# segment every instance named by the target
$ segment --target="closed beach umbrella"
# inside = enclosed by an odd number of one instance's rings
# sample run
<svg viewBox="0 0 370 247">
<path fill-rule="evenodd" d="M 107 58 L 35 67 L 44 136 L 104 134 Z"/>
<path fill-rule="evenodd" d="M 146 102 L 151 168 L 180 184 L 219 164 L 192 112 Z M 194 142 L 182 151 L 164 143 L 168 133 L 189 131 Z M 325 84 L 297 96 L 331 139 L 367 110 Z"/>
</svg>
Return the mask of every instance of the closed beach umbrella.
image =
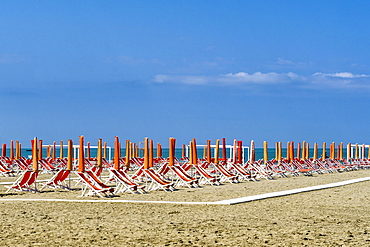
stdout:
<svg viewBox="0 0 370 247">
<path fill-rule="evenodd" d="M 249 157 L 250 162 L 254 163 L 255 161 L 255 145 L 254 140 L 251 140 L 251 144 L 250 159 Z"/>
<path fill-rule="evenodd" d="M 211 163 L 211 140 L 207 140 L 207 162 L 210 163 Z"/>
<path fill-rule="evenodd" d="M 4 142 L 2 145 L 2 157 L 6 157 L 6 145 Z"/>
<path fill-rule="evenodd" d="M 197 152 L 196 143 L 196 139 L 194 138 L 192 139 L 193 149 L 193 160 L 194 164 L 197 164 L 198 163 Z"/>
<path fill-rule="evenodd" d="M 340 142 L 339 146 L 338 147 L 338 158 L 339 160 L 343 160 L 343 142 Z"/>
<path fill-rule="evenodd" d="M 216 143 L 214 155 L 214 163 L 217 164 L 219 163 L 219 146 L 220 140 L 218 139 L 217 138 Z"/>
<path fill-rule="evenodd" d="M 144 169 L 148 169 L 149 167 L 149 139 L 146 137 L 144 141 Z"/>
<path fill-rule="evenodd" d="M 265 165 L 268 160 L 268 145 L 267 141 L 265 141 L 263 142 L 264 154 L 264 159 Z"/>
<path fill-rule="evenodd" d="M 60 151 L 59 158 L 63 159 L 64 157 L 63 142 L 61 139 L 60 144 Z"/>
<path fill-rule="evenodd" d="M 275 142 L 275 159 L 278 160 L 279 160 L 279 143 L 277 142 Z"/>
<path fill-rule="evenodd" d="M 303 141 L 302 144 L 302 153 L 301 158 L 302 160 L 306 159 L 306 151 L 307 153 L 306 145 L 307 145 L 306 141 Z"/>
<path fill-rule="evenodd" d="M 84 154 L 84 138 L 85 137 L 81 136 L 79 138 L 79 149 L 78 166 L 78 172 L 82 173 L 85 172 L 84 159 L 85 159 Z"/>
<path fill-rule="evenodd" d="M 318 159 L 318 143 L 314 143 L 314 150 L 313 159 L 316 160 Z"/>
<path fill-rule="evenodd" d="M 306 155 L 305 159 L 308 160 L 310 156 L 310 144 L 308 143 L 306 143 Z"/>
<path fill-rule="evenodd" d="M 130 169 L 128 168 L 130 168 L 131 152 L 131 147 L 130 140 L 126 140 L 126 155 L 125 162 L 126 168 Z"/>
<path fill-rule="evenodd" d="M 51 156 L 51 145 L 48 145 L 47 148 L 47 152 L 46 157 L 50 158 Z"/>
<path fill-rule="evenodd" d="M 355 150 L 355 158 L 358 159 L 359 157 L 359 147 L 358 143 L 356 143 Z"/>
<path fill-rule="evenodd" d="M 174 157 L 175 143 L 175 139 L 171 137 L 170 139 L 169 137 L 169 166 L 173 166 L 174 164 Z"/>
<path fill-rule="evenodd" d="M 107 157 L 107 142 L 104 142 L 103 147 L 103 158 L 106 159 Z"/>
<path fill-rule="evenodd" d="M 114 169 L 116 170 L 120 170 L 120 166 L 119 162 L 120 154 L 119 148 L 120 148 L 119 142 L 119 138 L 116 136 L 115 135 L 114 150 Z"/>
<path fill-rule="evenodd" d="M 296 156 L 297 154 L 296 158 L 299 159 L 300 159 L 301 153 L 301 144 L 299 141 L 297 144 L 297 149 Z"/>
<path fill-rule="evenodd" d="M 242 141 L 238 141 L 238 162 L 239 164 L 243 163 L 242 159 L 244 158 L 242 158 L 243 156 Z"/>
<path fill-rule="evenodd" d="M 102 139 L 98 139 L 98 143 L 97 156 L 97 165 L 100 169 L 101 168 L 103 167 L 102 160 Z"/>
<path fill-rule="evenodd" d="M 72 140 L 69 139 L 68 142 L 68 147 L 67 151 L 68 149 L 67 160 L 67 169 L 68 171 L 72 171 L 73 169 L 73 144 Z"/>
<path fill-rule="evenodd" d="M 189 160 L 190 164 L 194 164 L 193 157 L 193 143 L 194 142 L 190 141 L 189 146 Z"/>
<path fill-rule="evenodd" d="M 38 158 L 39 160 L 42 159 L 43 155 L 43 146 L 42 145 L 43 141 L 41 140 L 39 140 L 39 151 Z"/>
<path fill-rule="evenodd" d="M 182 151 L 181 158 L 183 158 L 184 159 L 186 155 L 186 145 L 184 144 L 182 144 Z"/>
<path fill-rule="evenodd" d="M 15 159 L 19 160 L 18 159 L 20 158 L 21 154 L 21 149 L 19 141 L 16 141 L 15 148 L 16 148 L 16 152 Z"/>
<path fill-rule="evenodd" d="M 233 153 L 232 162 L 235 163 L 237 162 L 237 141 L 238 140 L 234 139 L 233 144 Z"/>
<path fill-rule="evenodd" d="M 39 171 L 38 162 L 38 143 L 39 143 L 36 137 L 35 137 L 32 144 L 33 144 L 32 153 L 32 164 L 33 170 L 34 172 L 38 172 Z M 40 146 L 40 150 L 42 147 L 43 146 Z"/>
<path fill-rule="evenodd" d="M 351 147 L 351 143 L 348 143 L 347 146 L 347 160 L 350 160 L 351 158 L 351 150 L 352 152 Z"/>
<path fill-rule="evenodd" d="M 153 167 L 154 165 L 154 159 L 153 161 L 154 155 L 153 151 L 154 151 L 153 145 L 153 141 L 151 138 L 149 142 L 150 143 L 149 150 L 149 167 Z"/>
<path fill-rule="evenodd" d="M 370 159 L 370 145 L 368 145 L 368 159 Z"/>
<path fill-rule="evenodd" d="M 361 158 L 364 159 L 365 157 L 365 144 L 362 144 L 361 153 Z"/>
<path fill-rule="evenodd" d="M 227 162 L 227 158 L 226 143 L 226 138 L 222 138 L 222 157 L 225 162 Z"/>
<path fill-rule="evenodd" d="M 325 160 L 326 158 L 326 142 L 323 142 L 322 149 L 322 160 Z"/>
<path fill-rule="evenodd" d="M 54 161 L 56 158 L 56 141 L 53 142 L 52 158 Z"/>
<path fill-rule="evenodd" d="M 90 160 L 91 158 L 90 146 L 91 146 L 89 141 L 88 143 L 87 141 L 87 159 Z"/>
<path fill-rule="evenodd" d="M 9 158 L 12 160 L 14 160 L 14 142 L 15 141 L 11 140 L 10 145 L 10 151 Z"/>
<path fill-rule="evenodd" d="M 160 158 L 162 157 L 162 147 L 160 143 L 157 143 L 157 157 Z"/>
</svg>

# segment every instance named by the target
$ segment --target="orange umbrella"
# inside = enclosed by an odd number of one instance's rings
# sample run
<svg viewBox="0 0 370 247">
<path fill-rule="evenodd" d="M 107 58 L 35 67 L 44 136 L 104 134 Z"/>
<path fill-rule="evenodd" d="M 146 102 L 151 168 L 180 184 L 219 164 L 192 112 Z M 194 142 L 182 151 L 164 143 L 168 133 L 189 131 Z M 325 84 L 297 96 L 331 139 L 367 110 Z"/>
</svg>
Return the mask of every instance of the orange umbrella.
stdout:
<svg viewBox="0 0 370 247">
<path fill-rule="evenodd" d="M 358 143 L 356 143 L 355 150 L 355 158 L 358 159 L 359 157 L 359 148 Z"/>
<path fill-rule="evenodd" d="M 275 159 L 279 161 L 279 144 L 277 141 L 275 144 Z"/>
<path fill-rule="evenodd" d="M 15 141 L 11 140 L 10 145 L 10 153 L 9 158 L 12 160 L 14 160 L 14 142 Z"/>
<path fill-rule="evenodd" d="M 362 152 L 361 157 L 363 160 L 365 157 L 365 144 L 362 145 L 362 149 L 361 152 L 362 150 L 361 154 Z"/>
<path fill-rule="evenodd" d="M 51 147 L 49 144 L 47 147 L 47 153 L 46 157 L 50 158 L 51 156 Z"/>
<path fill-rule="evenodd" d="M 71 171 L 72 169 L 73 171 L 73 144 L 72 140 L 69 139 L 68 142 L 68 146 L 67 163 L 67 170 Z"/>
<path fill-rule="evenodd" d="M 146 137 L 144 140 L 144 169 L 149 169 L 149 139 Z"/>
<path fill-rule="evenodd" d="M 119 143 L 119 139 L 116 135 L 115 137 L 114 148 L 114 169 L 116 170 L 120 170 L 120 166 L 119 162 L 120 154 L 119 147 L 120 147 Z"/>
<path fill-rule="evenodd" d="M 237 141 L 238 140 L 234 139 L 233 144 L 233 157 L 232 162 L 235 163 L 237 162 Z"/>
<path fill-rule="evenodd" d="M 316 160 L 318 159 L 318 143 L 314 143 L 314 150 L 313 159 Z"/>
<path fill-rule="evenodd" d="M 193 157 L 193 143 L 194 142 L 190 141 L 189 146 L 189 151 L 190 149 L 189 156 L 189 160 L 190 164 L 194 164 Z"/>
<path fill-rule="evenodd" d="M 309 152 L 310 148 L 310 144 L 308 143 L 306 143 L 306 150 L 305 155 L 306 153 L 305 159 L 308 160 L 310 156 L 310 150 Z"/>
<path fill-rule="evenodd" d="M 368 159 L 370 159 L 370 144 L 368 147 Z"/>
<path fill-rule="evenodd" d="M 5 157 L 6 157 L 6 145 L 4 142 L 2 145 L 2 156 Z"/>
<path fill-rule="evenodd" d="M 107 157 L 107 142 L 104 142 L 103 147 L 103 158 L 106 159 Z"/>
<path fill-rule="evenodd" d="M 296 156 L 297 154 L 296 158 L 299 159 L 300 159 L 301 151 L 301 144 L 299 141 L 297 144 L 297 149 Z"/>
<path fill-rule="evenodd" d="M 16 141 L 16 147 L 15 145 L 16 151 L 15 159 L 19 160 L 18 159 L 20 158 L 21 154 L 21 149 L 19 141 Z"/>
<path fill-rule="evenodd" d="M 209 163 L 213 162 L 211 160 L 212 157 L 211 156 L 211 140 L 207 140 L 207 162 Z"/>
<path fill-rule="evenodd" d="M 102 139 L 98 139 L 98 143 L 97 156 L 97 165 L 100 169 L 101 168 L 103 167 L 102 160 Z"/>
<path fill-rule="evenodd" d="M 301 158 L 302 160 L 306 159 L 306 150 L 307 152 L 306 147 L 306 141 L 302 141 L 302 151 Z"/>
<path fill-rule="evenodd" d="M 290 154 L 290 158 L 293 159 L 294 159 L 294 141 L 292 141 L 291 144 L 290 152 L 292 152 Z"/>
<path fill-rule="evenodd" d="M 214 163 L 217 164 L 219 163 L 219 146 L 220 140 L 218 139 L 217 138 L 216 143 L 214 155 Z"/>
<path fill-rule="evenodd" d="M 255 144 L 253 139 L 251 142 L 251 149 L 250 158 L 250 162 L 253 162 L 251 163 L 255 162 Z"/>
<path fill-rule="evenodd" d="M 185 151 L 186 149 L 186 145 L 184 144 L 182 144 L 182 153 L 181 158 L 183 158 L 184 159 L 186 155 L 185 153 L 187 153 Z"/>
<path fill-rule="evenodd" d="M 85 159 L 84 154 L 84 136 L 80 136 L 79 139 L 80 139 L 79 148 L 78 166 L 78 172 L 82 173 L 85 172 L 84 159 Z"/>
<path fill-rule="evenodd" d="M 130 155 L 131 152 L 130 147 L 131 147 L 130 140 L 126 140 L 126 155 L 125 164 L 127 168 L 130 168 L 130 158 L 131 160 Z"/>
<path fill-rule="evenodd" d="M 162 151 L 161 144 L 159 143 L 157 143 L 157 158 L 163 157 L 162 156 Z"/>
<path fill-rule="evenodd" d="M 192 164 L 196 164 L 198 163 L 197 152 L 196 144 L 196 140 L 195 138 L 191 139 L 194 141 L 192 141 L 193 147 L 193 161 L 194 163 Z"/>
<path fill-rule="evenodd" d="M 347 160 L 350 160 L 351 158 L 351 150 L 352 152 L 351 147 L 351 143 L 348 143 L 347 146 Z"/>
<path fill-rule="evenodd" d="M 206 159 L 207 155 L 207 150 L 206 152 L 207 148 L 205 144 L 203 147 L 203 159 Z"/>
<path fill-rule="evenodd" d="M 87 159 L 90 160 L 91 158 L 90 146 L 90 142 L 87 142 Z"/>
<path fill-rule="evenodd" d="M 175 149 L 175 141 L 176 141 L 175 139 L 171 137 L 169 140 L 169 166 L 173 166 L 174 165 Z"/>
<path fill-rule="evenodd" d="M 323 142 L 322 149 L 322 160 L 325 160 L 326 158 L 326 142 Z"/>
<path fill-rule="evenodd" d="M 63 147 L 63 142 L 61 139 L 60 144 L 60 154 L 59 156 L 62 160 L 64 158 Z"/>
<path fill-rule="evenodd" d="M 243 163 L 242 158 L 243 160 L 243 152 L 242 145 L 242 141 L 238 141 L 238 163 L 241 164 Z"/>
<path fill-rule="evenodd" d="M 38 158 L 39 160 L 42 159 L 43 155 L 43 151 L 42 142 L 44 141 L 40 140 L 39 141 L 39 151 Z"/>
<path fill-rule="evenodd" d="M 282 159 L 282 142 L 279 142 L 279 161 L 283 160 Z"/>
<path fill-rule="evenodd" d="M 339 146 L 338 147 L 338 158 L 339 160 L 343 160 L 343 142 L 340 142 Z"/>
<path fill-rule="evenodd" d="M 39 171 L 38 162 L 38 144 L 37 137 L 35 137 L 32 144 L 33 144 L 32 153 L 32 158 L 33 170 L 34 172 L 38 172 Z M 40 150 L 42 147 L 43 146 L 40 146 Z"/>
<path fill-rule="evenodd" d="M 268 144 L 265 140 L 263 143 L 264 151 L 264 163 L 266 164 L 268 160 Z"/>
<path fill-rule="evenodd" d="M 226 142 L 226 138 L 222 138 L 222 157 L 225 162 L 227 162 L 227 157 Z"/>
<path fill-rule="evenodd" d="M 153 167 L 154 166 L 153 157 L 154 156 L 153 151 L 154 147 L 153 149 L 153 141 L 151 138 L 149 142 L 150 145 L 149 148 L 150 146 L 149 151 L 149 167 Z"/>
<path fill-rule="evenodd" d="M 53 144 L 52 159 L 55 160 L 56 158 L 56 141 L 54 141 Z"/>
</svg>

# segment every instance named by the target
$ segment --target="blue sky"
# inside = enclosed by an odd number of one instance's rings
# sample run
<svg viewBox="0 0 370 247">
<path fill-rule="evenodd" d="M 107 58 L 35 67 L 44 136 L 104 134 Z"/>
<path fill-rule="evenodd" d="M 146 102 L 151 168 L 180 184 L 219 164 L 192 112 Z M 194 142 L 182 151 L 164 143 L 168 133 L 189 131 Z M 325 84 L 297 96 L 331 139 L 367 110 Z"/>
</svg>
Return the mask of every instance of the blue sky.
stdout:
<svg viewBox="0 0 370 247">
<path fill-rule="evenodd" d="M 169 137 L 176 137 L 178 145 L 189 142 L 194 136 L 200 143 L 225 137 L 231 142 L 234 137 L 247 143 L 254 139 L 259 147 L 264 142 L 288 141 L 369 143 L 369 118 L 367 109 L 370 102 L 370 14 L 370 1 L 236 1 L 145 1 L 0 1 L 0 76 L 1 128 L 0 142 L 7 143 L 11 140 L 20 140 L 26 147 L 35 135 L 46 142 L 72 139 L 77 141 L 79 135 L 85 135 L 85 140 L 96 144 L 98 137 L 113 145 L 114 136 L 138 142 L 148 137 L 167 146 Z"/>
</svg>

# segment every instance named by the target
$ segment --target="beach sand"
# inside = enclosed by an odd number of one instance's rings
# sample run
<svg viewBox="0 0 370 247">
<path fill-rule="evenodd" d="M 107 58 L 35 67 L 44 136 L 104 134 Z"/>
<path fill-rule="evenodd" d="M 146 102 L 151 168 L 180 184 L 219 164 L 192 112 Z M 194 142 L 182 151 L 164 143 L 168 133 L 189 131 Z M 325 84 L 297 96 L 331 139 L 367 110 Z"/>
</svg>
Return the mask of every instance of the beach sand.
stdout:
<svg viewBox="0 0 370 247">
<path fill-rule="evenodd" d="M 201 205 L 104 202 L 98 203 L 1 201 L 1 199 L 26 198 L 102 199 L 90 197 L 79 197 L 80 191 L 46 190 L 41 193 L 15 193 L 5 194 L 5 189 L 0 187 L 1 223 L 2 232 L 0 236 L 2 246 L 133 246 L 316 246 L 370 246 L 370 180 L 340 187 L 303 193 L 234 205 Z M 273 180 L 261 180 L 257 182 L 243 182 L 239 184 L 227 184 L 215 187 L 207 185 L 196 189 L 183 188 L 171 193 L 160 191 L 154 191 L 144 195 L 121 194 L 109 200 L 175 201 L 190 202 L 210 202 L 259 194 L 330 183 L 370 176 L 370 170 L 357 171 L 301 177 L 280 178 Z M 9 181 L 9 178 L 1 178 L 0 182 Z"/>
</svg>

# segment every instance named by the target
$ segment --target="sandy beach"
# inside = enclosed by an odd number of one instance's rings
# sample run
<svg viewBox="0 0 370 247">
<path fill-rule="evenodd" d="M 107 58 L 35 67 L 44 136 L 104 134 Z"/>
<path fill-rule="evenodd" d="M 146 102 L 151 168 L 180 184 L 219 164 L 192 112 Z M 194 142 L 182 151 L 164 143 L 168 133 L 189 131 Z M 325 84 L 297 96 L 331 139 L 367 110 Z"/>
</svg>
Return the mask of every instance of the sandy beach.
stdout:
<svg viewBox="0 0 370 247">
<path fill-rule="evenodd" d="M 98 203 L 1 201 L 1 242 L 3 246 L 42 246 L 46 245 L 57 246 L 100 246 L 104 245 L 115 246 L 295 246 L 299 245 L 310 246 L 365 246 L 370 244 L 370 214 L 369 210 L 370 196 L 369 190 L 370 182 L 362 182 L 340 187 L 233 205 L 203 205 L 102 202 Z M 198 202 L 210 202 L 246 196 L 336 182 L 370 176 L 370 171 L 362 170 L 342 173 L 315 175 L 311 177 L 302 176 L 236 184 L 227 184 L 215 187 L 209 186 L 193 189 L 183 188 L 171 193 L 159 191 L 154 191 L 144 195 L 122 194 L 109 200 L 118 200 Z M 46 190 L 41 193 L 5 193 L 3 186 L 0 193 L 1 199 L 32 198 L 89 199 L 102 200 L 94 197 L 79 197 L 80 191 Z"/>
</svg>

